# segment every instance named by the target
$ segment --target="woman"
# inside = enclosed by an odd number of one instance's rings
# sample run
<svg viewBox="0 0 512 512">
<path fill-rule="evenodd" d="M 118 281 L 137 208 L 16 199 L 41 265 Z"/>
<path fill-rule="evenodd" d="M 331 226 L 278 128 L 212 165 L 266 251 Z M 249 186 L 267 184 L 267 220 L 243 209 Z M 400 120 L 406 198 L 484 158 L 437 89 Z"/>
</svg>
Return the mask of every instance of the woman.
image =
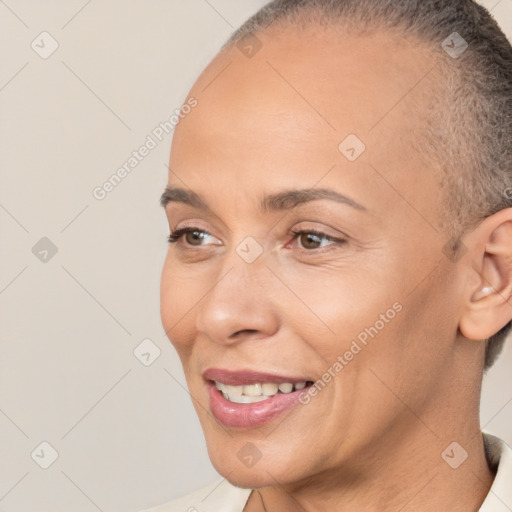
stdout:
<svg viewBox="0 0 512 512">
<path fill-rule="evenodd" d="M 438 1 L 299 1 L 276 0 L 240 28 L 195 83 L 188 97 L 198 103 L 181 116 L 172 145 L 168 186 L 162 197 L 171 232 L 161 286 L 162 323 L 182 362 L 190 393 L 206 438 L 210 459 L 224 480 L 155 510 L 160 511 L 368 511 L 511 510 L 512 454 L 505 442 L 480 430 L 478 412 L 482 375 L 500 350 L 512 317 L 512 199 L 505 192 L 510 184 L 510 96 L 511 46 L 487 12 L 470 0 L 453 0 L 440 10 Z M 485 131 L 490 139 L 505 141 L 501 150 L 474 143 Z"/>
</svg>

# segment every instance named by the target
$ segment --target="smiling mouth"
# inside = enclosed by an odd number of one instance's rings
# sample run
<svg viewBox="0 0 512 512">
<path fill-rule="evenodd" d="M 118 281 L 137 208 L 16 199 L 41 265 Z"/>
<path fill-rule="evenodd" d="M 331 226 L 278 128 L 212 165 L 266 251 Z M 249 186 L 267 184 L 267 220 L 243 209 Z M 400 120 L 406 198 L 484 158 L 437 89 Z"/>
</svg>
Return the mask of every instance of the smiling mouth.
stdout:
<svg viewBox="0 0 512 512">
<path fill-rule="evenodd" d="M 314 381 L 304 374 L 291 376 L 248 369 L 231 370 L 218 368 L 207 368 L 202 374 L 209 397 L 209 408 L 214 418 L 226 426 L 234 428 L 255 428 L 274 419 L 288 410 L 293 408 L 300 403 L 300 394 L 306 392 L 308 387 L 313 385 Z"/>
<path fill-rule="evenodd" d="M 304 389 L 312 385 L 313 381 L 306 381 L 291 383 L 292 382 L 274 383 L 270 382 L 260 383 L 254 383 L 242 385 L 230 385 L 217 381 L 213 381 L 216 387 L 222 394 L 225 399 L 232 403 L 245 404 L 250 404 L 267 400 L 276 395 L 281 394 L 287 394 Z"/>
</svg>

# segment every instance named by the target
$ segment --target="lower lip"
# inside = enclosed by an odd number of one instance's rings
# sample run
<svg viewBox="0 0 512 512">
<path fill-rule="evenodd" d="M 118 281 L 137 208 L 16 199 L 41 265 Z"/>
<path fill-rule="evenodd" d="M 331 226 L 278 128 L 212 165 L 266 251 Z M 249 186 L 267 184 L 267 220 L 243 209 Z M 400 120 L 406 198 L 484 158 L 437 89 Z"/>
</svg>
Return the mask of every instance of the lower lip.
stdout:
<svg viewBox="0 0 512 512">
<path fill-rule="evenodd" d="M 258 426 L 267 423 L 294 406 L 298 403 L 300 394 L 304 390 L 299 390 L 289 393 L 279 393 L 265 400 L 250 404 L 238 404 L 225 399 L 221 392 L 217 389 L 214 383 L 207 383 L 210 402 L 210 408 L 212 413 L 216 419 L 226 426 L 230 427 L 249 428 Z"/>
</svg>

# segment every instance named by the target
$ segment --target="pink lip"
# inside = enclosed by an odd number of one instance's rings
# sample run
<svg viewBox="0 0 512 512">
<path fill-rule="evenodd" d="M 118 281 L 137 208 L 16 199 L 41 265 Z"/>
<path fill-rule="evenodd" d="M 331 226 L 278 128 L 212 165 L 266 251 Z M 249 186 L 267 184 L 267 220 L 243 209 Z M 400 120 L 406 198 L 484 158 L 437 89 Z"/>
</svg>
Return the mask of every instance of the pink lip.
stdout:
<svg viewBox="0 0 512 512">
<path fill-rule="evenodd" d="M 235 385 L 270 382 L 274 383 L 297 382 L 303 382 L 307 380 L 280 376 L 272 374 L 249 371 L 232 371 L 216 369 L 207 369 L 202 376 L 207 380 L 206 384 L 209 397 L 210 409 L 214 417 L 227 427 L 249 428 L 261 425 L 270 421 L 298 403 L 300 395 L 304 390 L 297 390 L 290 393 L 279 393 L 265 400 L 251 404 L 240 404 L 231 402 L 225 399 L 222 394 L 216 387 L 214 381 L 230 385 Z"/>
</svg>

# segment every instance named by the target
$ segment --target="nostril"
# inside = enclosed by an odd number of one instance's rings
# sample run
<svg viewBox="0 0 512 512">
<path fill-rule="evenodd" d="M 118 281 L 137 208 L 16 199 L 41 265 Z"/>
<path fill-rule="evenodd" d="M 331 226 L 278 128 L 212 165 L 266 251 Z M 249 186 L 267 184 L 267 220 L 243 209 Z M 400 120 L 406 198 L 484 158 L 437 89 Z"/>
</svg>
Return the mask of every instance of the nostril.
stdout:
<svg viewBox="0 0 512 512">
<path fill-rule="evenodd" d="M 253 329 L 245 329 L 236 332 L 229 337 L 232 338 L 237 338 L 243 336 L 251 335 L 255 333 L 257 333 L 260 331 Z"/>
</svg>

